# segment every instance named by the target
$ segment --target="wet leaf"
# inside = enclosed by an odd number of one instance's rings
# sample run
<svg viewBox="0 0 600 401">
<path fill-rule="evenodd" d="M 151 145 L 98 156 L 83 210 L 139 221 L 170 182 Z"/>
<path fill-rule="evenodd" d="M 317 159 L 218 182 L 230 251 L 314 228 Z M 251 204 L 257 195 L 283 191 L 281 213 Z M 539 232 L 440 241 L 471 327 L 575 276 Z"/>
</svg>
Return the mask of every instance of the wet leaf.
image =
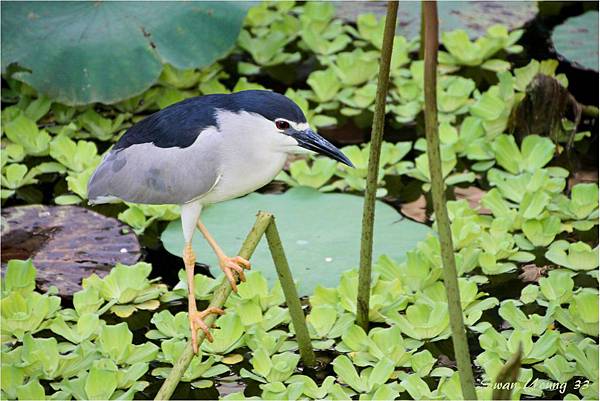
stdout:
<svg viewBox="0 0 600 401">
<path fill-rule="evenodd" d="M 491 211 L 489 209 L 482 207 L 481 203 L 481 199 L 487 192 L 477 187 L 471 186 L 464 188 L 456 186 L 454 188 L 454 192 L 457 200 L 464 199 L 468 201 L 470 208 L 477 210 L 481 214 L 491 214 Z"/>
<path fill-rule="evenodd" d="M 404 215 L 418 222 L 425 223 L 427 220 L 427 215 L 426 210 L 427 204 L 425 196 L 421 195 L 417 200 L 408 203 L 402 204 L 401 211 Z"/>
<path fill-rule="evenodd" d="M 519 280 L 520 279 L 524 282 L 539 282 L 540 278 L 544 276 L 549 267 L 547 266 L 542 266 L 540 267 L 534 264 L 528 264 L 521 267 L 522 272 L 519 276 Z"/>
<path fill-rule="evenodd" d="M 37 281 L 43 290 L 54 284 L 62 295 L 69 295 L 81 289 L 81 280 L 93 272 L 104 277 L 117 262 L 130 264 L 135 263 L 140 255 L 140 246 L 134 234 L 122 232 L 123 225 L 114 220 L 84 208 L 68 206 L 48 206 L 32 205 L 2 209 L 3 226 L 9 229 L 2 236 L 2 261 L 31 258 L 37 269 Z"/>
</svg>

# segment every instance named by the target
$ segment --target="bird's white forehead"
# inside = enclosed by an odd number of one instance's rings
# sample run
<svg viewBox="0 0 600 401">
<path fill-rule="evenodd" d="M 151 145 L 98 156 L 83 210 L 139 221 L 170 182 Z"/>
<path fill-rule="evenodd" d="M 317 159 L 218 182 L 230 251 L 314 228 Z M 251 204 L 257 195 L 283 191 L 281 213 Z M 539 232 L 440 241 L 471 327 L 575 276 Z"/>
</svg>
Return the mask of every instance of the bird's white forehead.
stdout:
<svg viewBox="0 0 600 401">
<path fill-rule="evenodd" d="M 274 123 L 263 116 L 259 114 L 245 111 L 233 112 L 222 109 L 217 109 L 216 115 L 219 126 L 235 123 L 242 124 L 247 124 L 248 127 L 251 124 L 259 124 L 262 126 L 269 123 L 269 126 L 274 126 Z M 309 124 L 306 122 L 298 122 L 289 120 L 285 118 L 276 118 L 276 121 L 280 120 L 288 122 L 292 128 L 299 131 L 303 131 L 310 128 Z"/>
</svg>

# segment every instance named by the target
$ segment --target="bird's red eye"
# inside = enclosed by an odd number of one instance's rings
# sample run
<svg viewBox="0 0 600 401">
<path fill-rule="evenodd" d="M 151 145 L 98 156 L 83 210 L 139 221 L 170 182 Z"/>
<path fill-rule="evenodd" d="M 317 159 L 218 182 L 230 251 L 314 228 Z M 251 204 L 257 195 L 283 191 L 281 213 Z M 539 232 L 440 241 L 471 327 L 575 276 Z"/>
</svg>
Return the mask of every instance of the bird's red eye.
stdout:
<svg viewBox="0 0 600 401">
<path fill-rule="evenodd" d="M 282 120 L 278 120 L 275 122 L 276 128 L 280 130 L 284 130 L 290 127 L 289 123 L 286 121 Z"/>
</svg>

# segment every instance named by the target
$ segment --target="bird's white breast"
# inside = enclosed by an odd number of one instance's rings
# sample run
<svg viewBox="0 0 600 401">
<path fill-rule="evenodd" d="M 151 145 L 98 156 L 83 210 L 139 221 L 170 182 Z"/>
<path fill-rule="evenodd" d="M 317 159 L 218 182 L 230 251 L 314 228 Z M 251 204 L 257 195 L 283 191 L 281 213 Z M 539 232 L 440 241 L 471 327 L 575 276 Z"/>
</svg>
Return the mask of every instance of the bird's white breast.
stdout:
<svg viewBox="0 0 600 401">
<path fill-rule="evenodd" d="M 202 203 L 213 203 L 245 195 L 269 183 L 282 169 L 287 158 L 287 150 L 298 143 L 294 139 L 277 131 L 274 123 L 261 116 L 247 112 L 233 113 L 220 110 L 218 114 L 219 130 L 219 148 L 220 155 L 219 178 L 212 190 L 200 199 Z"/>
</svg>

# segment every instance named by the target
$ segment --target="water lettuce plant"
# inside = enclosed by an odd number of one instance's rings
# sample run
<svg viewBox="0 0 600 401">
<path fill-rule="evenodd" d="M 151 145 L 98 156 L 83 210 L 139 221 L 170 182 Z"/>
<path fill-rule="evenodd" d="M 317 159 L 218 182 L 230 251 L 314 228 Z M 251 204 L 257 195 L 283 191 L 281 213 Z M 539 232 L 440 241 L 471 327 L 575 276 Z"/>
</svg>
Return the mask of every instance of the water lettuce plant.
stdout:
<svg viewBox="0 0 600 401">
<path fill-rule="evenodd" d="M 351 325 L 341 337 L 342 341 L 336 348 L 339 352 L 349 353 L 352 363 L 358 366 L 375 366 L 381 359 L 388 358 L 393 362 L 395 367 L 409 366 L 417 348 L 421 346 L 423 342 L 407 339 L 403 339 L 399 325 L 386 328 L 375 328 L 367 335 L 361 327 L 356 325 Z"/>
<path fill-rule="evenodd" d="M 342 148 L 343 153 L 352 161 L 354 168 L 340 167 L 336 174 L 343 179 L 332 183 L 335 188 L 364 192 L 366 185 L 366 180 L 368 168 L 368 161 L 370 150 L 370 145 L 368 144 L 362 147 L 353 145 Z M 399 142 L 395 144 L 384 142 L 382 146 L 380 160 L 380 167 L 378 173 L 378 182 L 381 187 L 384 183 L 383 179 L 387 175 L 400 175 L 404 174 L 413 166 L 413 162 L 401 160 L 408 154 L 412 146 L 410 142 Z M 379 188 L 377 194 L 379 198 L 383 196 L 388 192 L 383 188 Z"/>
<path fill-rule="evenodd" d="M 21 146 L 24 152 L 34 156 L 43 156 L 48 154 L 51 137 L 45 130 L 40 130 L 33 119 L 28 117 L 25 112 L 17 109 L 17 113 L 10 116 L 3 112 L 3 119 L 7 124 L 3 127 L 3 131 L 11 142 Z"/>
<path fill-rule="evenodd" d="M 366 394 L 368 398 L 375 397 L 385 397 L 391 395 L 395 397 L 398 395 L 400 388 L 398 384 L 385 385 L 387 381 L 391 378 L 394 371 L 394 364 L 390 359 L 385 357 L 378 361 L 375 366 L 362 369 L 359 374 L 349 358 L 344 355 L 340 355 L 332 362 L 334 371 L 338 375 L 338 379 L 349 385 L 349 387 L 354 391 L 347 395 L 355 394 L 354 392 Z"/>
<path fill-rule="evenodd" d="M 596 289 L 584 288 L 574 295 L 569 305 L 568 309 L 560 309 L 557 313 L 557 320 L 566 327 L 575 332 L 583 333 L 592 336 L 598 336 L 598 292 Z"/>
<path fill-rule="evenodd" d="M 590 270 L 598 267 L 598 247 L 592 249 L 590 245 L 580 241 L 575 243 L 569 243 L 564 240 L 559 240 L 551 244 L 545 256 L 550 261 L 573 270 Z"/>
<path fill-rule="evenodd" d="M 195 355 L 182 377 L 180 381 L 187 382 L 193 382 L 198 378 L 207 379 L 229 372 L 229 368 L 223 364 L 215 363 L 216 357 L 212 355 L 205 357 L 201 351 L 199 354 Z M 177 338 L 172 338 L 161 342 L 161 350 L 157 358 L 157 361 L 173 365 L 177 362 L 188 342 Z M 172 368 L 168 367 L 159 367 L 152 370 L 152 375 L 158 377 L 167 378 Z"/>
<path fill-rule="evenodd" d="M 501 50 L 511 53 L 519 53 L 523 50 L 522 46 L 516 44 L 524 32 L 523 30 L 516 30 L 509 33 L 506 27 L 499 25 L 494 25 L 487 30 L 486 34 L 472 42 L 466 32 L 462 30 L 443 32 L 441 36 L 441 42 L 448 52 L 439 52 L 440 63 L 445 64 L 463 66 L 477 66 L 494 71 L 504 71 L 510 68 L 510 64 L 506 61 L 490 58 Z"/>
<path fill-rule="evenodd" d="M 598 185 L 593 183 L 581 183 L 573 186 L 569 197 L 563 194 L 558 194 L 552 197 L 552 201 L 548 206 L 549 210 L 557 213 L 561 220 L 572 220 L 571 224 L 574 228 L 585 231 L 598 224 Z"/>
<path fill-rule="evenodd" d="M 101 279 L 95 274 L 83 280 L 82 284 L 84 288 L 92 288 L 96 290 L 101 298 L 108 302 L 110 306 L 110 311 L 121 317 L 128 317 L 138 309 L 153 310 L 159 307 L 160 303 L 157 298 L 167 291 L 165 284 L 155 284 L 155 280 L 147 279 L 152 267 L 149 263 L 140 262 L 132 266 L 128 266 L 117 264 L 105 278 Z"/>
<path fill-rule="evenodd" d="M 312 341 L 313 346 L 317 349 L 330 349 L 334 344 L 336 339 L 343 336 L 352 325 L 354 321 L 354 317 L 352 314 L 343 312 L 340 314 L 337 309 L 333 305 L 325 304 L 314 306 L 306 318 L 308 328 L 311 339 L 320 341 Z"/>
<path fill-rule="evenodd" d="M 72 397 L 79 399 L 119 397 L 132 400 L 136 392 L 144 389 L 149 383 L 139 380 L 148 370 L 148 363 L 156 358 L 158 348 L 153 343 L 133 344 L 133 335 L 125 323 L 110 326 L 98 317 L 109 308 L 99 309 L 104 302 L 94 289 L 84 289 L 73 296 L 74 309 L 61 309 L 59 297 L 35 292 L 35 269 L 30 261 L 10 261 L 3 284 L 2 312 L 3 372 L 2 392 L 10 398 L 45 397 L 47 389 L 40 385 L 40 380 L 48 381 L 54 391 L 53 397 L 64 399 Z M 47 328 L 60 336 L 45 338 L 32 336 L 42 328 Z M 18 308 L 27 307 L 29 302 L 29 309 L 19 311 Z M 12 347 L 5 348 L 12 343 Z"/>
<path fill-rule="evenodd" d="M 283 382 L 291 376 L 299 361 L 299 355 L 290 352 L 286 352 L 270 356 L 263 350 L 259 349 L 254 354 L 250 362 L 253 368 L 251 372 L 243 368 L 240 372 L 240 376 L 251 378 L 259 382 L 266 383 Z"/>
<path fill-rule="evenodd" d="M 280 180 L 291 186 L 307 186 L 327 192 L 336 188 L 332 185 L 326 185 L 334 175 L 336 173 L 337 163 L 331 159 L 323 158 L 314 158 L 310 167 L 307 161 L 303 159 L 292 162 L 289 167 L 289 174 L 283 171 L 275 178 Z"/>
<path fill-rule="evenodd" d="M 2 343 L 18 341 L 23 341 L 24 337 L 47 328 L 48 319 L 52 318 L 59 311 L 61 301 L 59 297 L 47 294 L 41 294 L 34 291 L 35 285 L 35 268 L 30 260 L 25 261 L 13 260 L 7 264 L 5 276 L 2 281 L 2 297 L 0 301 L 1 307 L 1 327 Z"/>
</svg>

